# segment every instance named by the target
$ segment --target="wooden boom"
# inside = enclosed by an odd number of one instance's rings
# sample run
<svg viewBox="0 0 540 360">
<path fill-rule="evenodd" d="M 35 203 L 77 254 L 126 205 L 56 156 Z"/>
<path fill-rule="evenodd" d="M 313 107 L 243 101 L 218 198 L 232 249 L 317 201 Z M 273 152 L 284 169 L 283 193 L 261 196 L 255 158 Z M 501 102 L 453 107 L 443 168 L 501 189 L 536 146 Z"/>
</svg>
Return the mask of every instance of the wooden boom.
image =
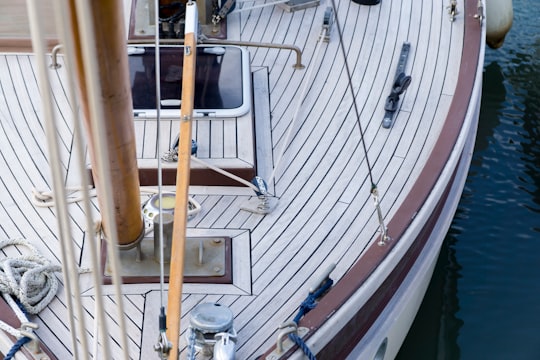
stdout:
<svg viewBox="0 0 540 360">
<path fill-rule="evenodd" d="M 187 220 L 188 192 L 189 184 L 191 149 L 191 122 L 194 104 L 195 72 L 198 16 L 196 2 L 189 1 L 186 6 L 185 36 L 184 49 L 181 115 L 176 186 L 176 199 L 174 217 L 173 238 L 171 254 L 168 298 L 167 321 L 167 336 L 173 345 L 170 354 L 170 360 L 178 360 L 183 277 L 184 267 L 184 256 Z"/>
</svg>

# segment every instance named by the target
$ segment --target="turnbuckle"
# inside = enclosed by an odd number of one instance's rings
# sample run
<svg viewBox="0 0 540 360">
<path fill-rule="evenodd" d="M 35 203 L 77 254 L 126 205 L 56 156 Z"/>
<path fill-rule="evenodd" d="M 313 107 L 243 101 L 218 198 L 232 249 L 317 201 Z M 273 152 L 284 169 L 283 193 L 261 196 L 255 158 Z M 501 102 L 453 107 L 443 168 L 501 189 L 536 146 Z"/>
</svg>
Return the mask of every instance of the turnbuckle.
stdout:
<svg viewBox="0 0 540 360">
<path fill-rule="evenodd" d="M 159 355 L 161 359 L 167 359 L 172 348 L 172 343 L 168 339 L 166 335 L 166 316 L 164 307 L 163 306 L 160 308 L 159 321 L 159 325 L 160 333 L 158 337 L 157 344 L 154 345 L 154 349 Z"/>
<path fill-rule="evenodd" d="M 160 332 L 157 342 L 154 346 L 154 350 L 157 352 L 161 359 L 167 359 L 172 348 L 172 344 L 168 339 L 165 332 Z"/>
<path fill-rule="evenodd" d="M 387 230 L 382 213 L 381 207 L 380 206 L 379 197 L 378 193 L 377 186 L 373 184 L 372 186 L 371 193 L 373 197 L 378 217 L 380 230 L 381 231 L 381 235 L 380 239 L 378 243 L 379 246 L 384 246 L 391 238 L 387 235 Z"/>
<path fill-rule="evenodd" d="M 457 14 L 458 14 L 457 5 L 457 0 L 451 0 L 450 3 L 451 4 L 447 7 L 449 16 L 450 16 L 450 21 L 452 22 L 454 21 Z"/>
</svg>

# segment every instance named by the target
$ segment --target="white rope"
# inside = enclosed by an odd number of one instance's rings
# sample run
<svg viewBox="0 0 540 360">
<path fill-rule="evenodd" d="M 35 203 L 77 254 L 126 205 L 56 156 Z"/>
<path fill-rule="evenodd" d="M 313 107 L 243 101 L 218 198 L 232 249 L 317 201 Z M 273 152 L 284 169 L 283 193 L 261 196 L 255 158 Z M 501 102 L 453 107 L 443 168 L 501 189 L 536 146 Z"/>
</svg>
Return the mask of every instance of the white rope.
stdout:
<svg viewBox="0 0 540 360">
<path fill-rule="evenodd" d="M 70 225 L 70 219 L 65 200 L 64 185 L 60 155 L 60 147 L 55 114 L 52 105 L 53 101 L 49 76 L 49 70 L 47 66 L 45 43 L 41 23 L 42 19 L 37 0 L 27 1 L 27 7 L 33 46 L 36 57 L 37 72 L 40 88 L 48 149 L 50 160 L 53 189 L 57 196 L 56 216 L 59 230 L 60 252 L 63 264 L 62 269 L 66 291 L 66 303 L 70 315 L 67 320 L 70 325 L 70 332 L 72 347 L 76 355 L 80 348 L 83 352 L 87 352 L 84 328 L 84 317 L 77 278 L 72 279 L 71 274 L 76 273 L 76 267 Z M 78 330 L 82 337 L 77 339 L 76 323 L 78 326 Z M 76 313 L 75 315 L 73 306 L 75 306 Z"/>
<path fill-rule="evenodd" d="M 2 293 L 2 295 L 7 304 L 9 305 L 21 323 L 26 322 L 28 322 L 28 318 L 27 316 L 20 307 L 15 301 L 11 295 L 6 293 Z"/>
<path fill-rule="evenodd" d="M 246 186 L 252 189 L 257 192 L 259 190 L 255 185 L 248 181 L 234 174 L 223 169 L 213 165 L 207 162 L 192 155 L 191 160 L 212 170 L 225 176 Z M 172 148 L 167 151 L 164 154 L 161 158 L 163 161 L 170 162 L 178 162 L 178 153 L 177 148 Z"/>
<path fill-rule="evenodd" d="M 240 183 L 245 185 L 245 186 L 249 187 L 255 191 L 259 191 L 259 190 L 255 185 L 244 179 L 211 164 L 193 156 L 191 156 L 191 160 L 200 164 L 208 168 Z"/>
<path fill-rule="evenodd" d="M 19 320 L 21 324 L 29 321 L 28 319 L 17 304 L 13 299 L 11 295 L 6 293 L 2 293 L 2 296 L 6 302 L 11 308 L 14 312 Z M 17 329 L 6 323 L 0 320 L 0 329 L 18 339 L 23 337 L 24 335 L 22 334 L 20 329 Z M 30 328 L 29 331 L 33 331 Z"/>
<path fill-rule="evenodd" d="M 11 326 L 3 321 L 0 320 L 0 329 L 18 339 L 24 336 L 19 329 L 16 329 Z"/>
<path fill-rule="evenodd" d="M 88 193 L 88 196 L 92 197 L 96 196 L 96 191 L 94 187 L 88 186 L 81 186 L 77 187 L 65 187 L 66 195 L 66 202 L 69 204 L 78 202 L 83 200 L 85 192 Z M 32 203 L 37 207 L 51 207 L 55 206 L 54 195 L 53 191 L 49 190 L 38 190 L 34 188 L 32 190 Z M 86 187 L 87 191 L 84 191 Z"/>
<path fill-rule="evenodd" d="M 0 241 L 0 250 L 8 246 L 14 246 L 18 245 L 25 246 L 30 250 L 30 254 L 24 254 L 14 258 L 5 258 L 0 260 L 0 292 L 9 294 L 17 298 L 23 306 L 26 311 L 31 314 L 36 314 L 43 310 L 52 300 L 55 296 L 59 287 L 59 281 L 55 274 L 63 269 L 58 265 L 54 265 L 48 260 L 38 253 L 37 249 L 27 241 L 23 239 L 10 239 Z"/>
<path fill-rule="evenodd" d="M 315 68 L 315 61 L 318 57 L 321 48 L 324 41 L 324 36 L 328 29 L 323 28 L 319 37 L 318 43 L 313 56 L 313 60 L 305 79 L 294 114 L 281 149 L 276 161 L 276 164 L 268 181 L 269 184 L 273 182 L 276 176 L 276 173 L 280 165 L 285 152 L 289 145 L 291 135 L 299 116 L 298 117 L 302 105 L 305 99 L 308 88 L 311 84 L 311 80 L 313 72 Z"/>
<path fill-rule="evenodd" d="M 121 285 L 120 266 L 117 244 L 119 243 L 117 229 L 114 216 L 114 207 L 112 190 L 109 185 L 112 181 L 112 175 L 110 169 L 106 166 L 110 158 L 106 142 L 107 136 L 106 131 L 101 121 L 92 121 L 91 126 L 96 142 L 95 146 L 97 165 L 97 170 L 101 175 L 99 179 L 99 187 L 105 202 L 102 210 L 104 218 L 109 227 L 110 232 L 106 238 L 107 246 L 111 268 L 117 311 L 117 318 L 119 329 L 117 340 L 123 352 L 119 357 L 128 360 L 128 348 L 127 331 Z M 81 38 L 85 40 L 80 42 L 86 71 L 85 76 L 88 92 L 90 116 L 93 120 L 103 119 L 104 110 L 100 100 L 100 89 L 101 85 L 97 76 L 99 70 L 96 62 L 95 51 L 98 47 L 91 19 L 91 2 L 84 0 L 77 0 L 76 7 Z M 104 336 L 109 334 L 101 334 Z"/>
<path fill-rule="evenodd" d="M 195 342 L 196 338 L 196 334 L 194 329 L 190 326 L 189 326 L 187 331 L 189 332 L 189 336 L 187 336 L 188 343 L 187 350 L 186 360 L 195 360 L 196 358 Z"/>
</svg>

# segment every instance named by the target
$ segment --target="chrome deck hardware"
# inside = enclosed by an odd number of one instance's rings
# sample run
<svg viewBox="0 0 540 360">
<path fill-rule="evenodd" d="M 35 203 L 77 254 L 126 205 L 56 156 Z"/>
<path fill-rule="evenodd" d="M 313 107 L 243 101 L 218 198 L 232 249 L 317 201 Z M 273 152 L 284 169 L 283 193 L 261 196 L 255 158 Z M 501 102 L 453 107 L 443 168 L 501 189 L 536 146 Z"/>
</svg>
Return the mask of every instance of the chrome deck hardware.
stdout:
<svg viewBox="0 0 540 360">
<path fill-rule="evenodd" d="M 233 312 L 227 307 L 217 303 L 203 303 L 198 305 L 191 311 L 190 326 L 190 330 L 186 334 L 188 343 L 193 342 L 194 348 L 206 356 L 212 356 L 216 359 L 223 360 L 229 360 L 234 359 L 235 347 L 237 334 L 233 326 Z"/>
<path fill-rule="evenodd" d="M 459 13 L 457 9 L 457 0 L 451 0 L 450 3 L 450 4 L 447 8 L 451 23 L 452 22 L 455 20 L 457 14 Z"/>
<path fill-rule="evenodd" d="M 299 327 L 294 321 L 290 321 L 279 325 L 278 329 L 281 330 L 278 334 L 276 344 L 276 349 L 269 354 L 266 358 L 266 360 L 275 360 L 279 358 L 286 351 L 287 351 L 295 345 L 289 338 L 289 334 L 295 334 L 301 337 L 305 335 L 308 331 L 308 329 L 304 327 Z"/>
<path fill-rule="evenodd" d="M 483 22 L 484 16 L 484 7 L 482 1 L 483 0 L 478 0 L 477 7 L 477 14 L 474 15 L 474 18 L 479 20 L 480 24 Z"/>
<path fill-rule="evenodd" d="M 58 62 L 58 55 L 59 51 L 63 49 L 63 45 L 62 44 L 58 44 L 52 49 L 51 56 L 51 64 L 48 66 L 52 69 L 57 69 L 61 68 L 61 64 L 59 63 Z"/>
<path fill-rule="evenodd" d="M 22 322 L 20 330 L 21 335 L 25 336 L 31 339 L 31 340 L 27 346 L 30 351 L 32 355 L 37 357 L 41 360 L 49 360 L 50 358 L 44 353 L 42 351 L 40 347 L 40 341 L 33 331 L 37 329 L 38 325 L 34 323 L 28 322 Z"/>
<path fill-rule="evenodd" d="M 252 188 L 256 188 L 255 193 L 257 196 L 257 198 L 253 198 L 244 203 L 241 207 L 242 210 L 244 210 L 259 214 L 267 214 L 273 211 L 277 204 L 277 199 L 271 195 L 268 189 L 268 186 L 265 180 L 259 176 L 256 176 L 251 180 Z"/>
</svg>

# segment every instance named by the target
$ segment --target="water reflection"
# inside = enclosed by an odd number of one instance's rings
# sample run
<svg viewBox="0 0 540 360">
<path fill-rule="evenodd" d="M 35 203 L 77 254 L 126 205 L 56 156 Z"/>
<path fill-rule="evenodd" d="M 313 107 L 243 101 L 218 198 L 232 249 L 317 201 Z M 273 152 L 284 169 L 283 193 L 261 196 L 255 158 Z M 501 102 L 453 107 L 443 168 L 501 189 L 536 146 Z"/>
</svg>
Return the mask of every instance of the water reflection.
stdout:
<svg viewBox="0 0 540 360">
<path fill-rule="evenodd" d="M 540 86 L 538 82 L 540 78 L 540 38 L 538 38 L 534 46 L 528 54 L 523 54 L 519 57 L 520 61 L 513 67 L 508 77 L 508 81 L 519 89 L 522 96 L 522 124 L 523 128 L 521 144 L 522 149 L 521 154 L 521 160 L 524 165 L 524 172 L 528 178 L 522 178 L 522 183 L 519 187 L 531 196 L 532 204 L 528 203 L 523 204 L 530 210 L 536 213 L 540 213 L 540 105 L 539 101 L 540 97 Z M 536 226 L 536 231 L 539 231 L 540 227 Z"/>
<path fill-rule="evenodd" d="M 457 213 L 443 247 L 434 276 L 423 304 L 398 359 L 540 359 L 540 344 L 537 333 L 540 320 L 540 267 L 537 262 L 540 251 L 540 39 L 540 2 L 536 0 L 514 0 L 515 21 L 504 47 L 496 51 L 486 50 L 482 104 L 476 145 L 470 171 Z"/>
<path fill-rule="evenodd" d="M 454 228 L 449 233 L 444 241 L 434 274 L 419 312 L 420 315 L 415 321 L 403 346 L 396 359 L 401 360 L 411 359 L 426 360 L 442 358 L 449 359 L 460 359 L 460 349 L 457 341 L 460 329 L 463 325 L 463 321 L 456 315 L 459 310 L 459 303 L 457 295 L 458 281 L 460 274 L 461 267 L 457 261 L 455 246 L 456 236 L 460 233 L 460 229 Z M 457 216 L 460 216 L 459 210 Z"/>
<path fill-rule="evenodd" d="M 475 146 L 475 153 L 485 150 L 489 147 L 490 141 L 493 137 L 494 130 L 500 123 L 500 116 L 506 96 L 506 90 L 504 84 L 504 76 L 500 65 L 496 62 L 492 62 L 484 67 L 483 80 L 483 89 L 493 89 L 488 92 L 484 90 L 482 95 L 481 104 L 482 113 L 481 114 L 481 123 L 479 124 Z M 481 157 L 476 156 L 473 161 L 477 160 L 481 161 Z"/>
</svg>

